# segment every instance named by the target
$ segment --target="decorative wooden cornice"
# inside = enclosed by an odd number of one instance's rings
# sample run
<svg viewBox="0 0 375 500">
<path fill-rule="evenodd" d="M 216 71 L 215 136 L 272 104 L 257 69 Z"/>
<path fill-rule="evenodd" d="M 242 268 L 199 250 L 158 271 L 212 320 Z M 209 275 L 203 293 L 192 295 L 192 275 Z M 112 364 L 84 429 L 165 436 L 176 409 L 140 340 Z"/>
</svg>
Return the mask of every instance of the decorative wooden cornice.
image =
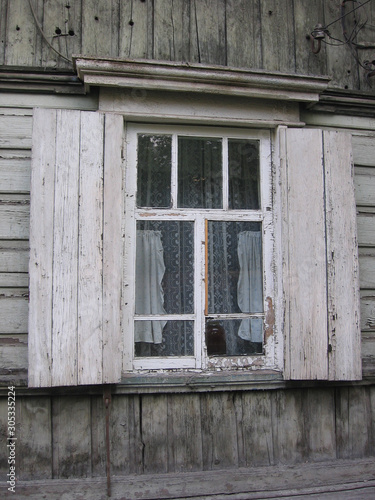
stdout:
<svg viewBox="0 0 375 500">
<path fill-rule="evenodd" d="M 316 112 L 353 116 L 360 116 L 373 118 L 375 114 L 375 96 L 373 92 L 336 89 L 327 89 L 320 97 L 319 102 L 306 104 L 307 109 Z"/>
<path fill-rule="evenodd" d="M 192 92 L 239 96 L 305 102 L 311 102 L 318 101 L 320 95 L 327 87 L 330 78 L 323 76 L 311 76 L 242 69 L 193 63 L 170 62 L 151 60 L 129 60 L 110 58 L 93 58 L 81 56 L 73 56 L 74 65 L 79 77 L 87 87 L 92 86 L 105 86 L 109 87 L 182 92 Z"/>
</svg>

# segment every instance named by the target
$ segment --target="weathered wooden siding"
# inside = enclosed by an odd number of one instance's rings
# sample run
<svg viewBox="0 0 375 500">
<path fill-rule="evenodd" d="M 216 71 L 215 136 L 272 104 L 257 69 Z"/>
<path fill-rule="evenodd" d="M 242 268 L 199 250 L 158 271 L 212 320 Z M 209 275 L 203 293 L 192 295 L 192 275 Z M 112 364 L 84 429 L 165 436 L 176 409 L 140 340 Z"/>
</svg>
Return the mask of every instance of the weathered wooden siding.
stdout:
<svg viewBox="0 0 375 500">
<path fill-rule="evenodd" d="M 343 387 L 219 393 L 147 395 L 113 395 L 110 411 L 111 474 L 118 475 L 218 470 L 222 469 L 324 461 L 338 459 L 375 456 L 375 387 Z M 102 394 L 73 396 L 21 396 L 16 399 L 17 423 L 17 476 L 19 480 L 58 478 L 102 477 L 106 475 L 105 411 Z M 7 399 L 0 399 L 0 422 L 5 428 Z M 0 479 L 5 480 L 8 467 L 1 453 L 0 464 Z M 0 449 L 5 449 L 6 433 L 3 428 L 0 434 Z"/>
<path fill-rule="evenodd" d="M 319 54 L 313 54 L 308 37 L 317 23 L 328 25 L 331 35 L 343 40 L 341 21 L 330 24 L 340 18 L 341 1 L 337 0 L 225 0 L 176 0 L 167 2 L 162 0 L 74 0 L 11 0 L 1 0 L 0 31 L 1 35 L 0 54 L 0 65 L 12 66 L 72 69 L 70 61 L 73 54 L 108 57 L 137 58 L 195 62 L 305 74 L 327 74 L 332 76 L 331 86 L 349 89 L 371 90 L 364 70 L 357 62 L 348 46 L 344 44 L 327 45 L 323 43 Z M 372 20 L 375 15 L 375 6 L 372 1 L 364 7 L 366 14 L 359 11 L 346 17 L 347 32 L 351 32 L 356 17 L 363 21 L 368 15 L 368 24 L 359 34 L 359 41 L 374 42 Z M 358 50 L 359 61 L 373 60 L 372 50 Z M 346 12 L 351 10 L 349 1 Z"/>
<path fill-rule="evenodd" d="M 0 339 L 0 379 L 6 382 L 26 383 L 27 367 L 28 295 L 28 272 L 29 202 L 30 169 L 31 159 L 31 123 L 33 106 L 51 106 L 50 97 L 30 96 L 28 102 L 19 95 L 13 99 L 20 104 L 16 107 L 7 107 L 5 97 L 0 102 Z M 362 354 L 364 375 L 373 375 L 375 371 L 375 182 L 375 133 L 354 132 L 353 139 L 357 212 L 358 236 L 360 260 Z M 95 109 L 96 101 L 92 99 L 67 97 L 56 99 L 55 105 L 59 107 L 74 107 L 80 109 Z"/>
</svg>

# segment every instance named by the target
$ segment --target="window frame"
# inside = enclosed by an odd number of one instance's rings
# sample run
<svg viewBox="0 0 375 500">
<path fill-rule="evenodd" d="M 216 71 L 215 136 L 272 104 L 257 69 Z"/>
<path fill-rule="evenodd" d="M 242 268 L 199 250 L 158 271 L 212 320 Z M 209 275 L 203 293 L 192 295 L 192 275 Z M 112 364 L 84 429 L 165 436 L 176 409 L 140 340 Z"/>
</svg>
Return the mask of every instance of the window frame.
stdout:
<svg viewBox="0 0 375 500">
<path fill-rule="evenodd" d="M 266 368 L 280 370 L 280 364 L 275 350 L 276 336 L 276 326 L 266 326 L 269 306 L 275 303 L 274 270 L 273 204 L 272 161 L 272 132 L 268 129 L 245 128 L 175 124 L 171 125 L 133 122 L 125 122 L 124 147 L 125 154 L 124 177 L 125 196 L 124 227 L 123 305 L 123 327 L 124 337 L 123 368 L 124 372 L 140 372 L 174 370 L 210 371 L 215 370 L 237 370 Z M 135 358 L 134 353 L 134 316 L 135 274 L 135 233 L 136 221 L 144 217 L 156 220 L 194 220 L 195 252 L 195 262 L 199 264 L 195 266 L 195 313 L 191 315 L 179 315 L 181 319 L 194 318 L 195 324 L 194 345 L 195 353 L 194 357 L 174 357 Z M 261 315 L 264 319 L 263 340 L 263 354 L 240 356 L 207 356 L 204 339 L 205 323 L 204 305 L 205 301 L 205 268 L 204 241 L 200 244 L 204 235 L 204 220 L 235 221 L 256 221 L 262 223 L 263 295 L 263 311 Z M 219 209 L 203 209 L 177 208 L 177 144 L 178 136 L 186 136 L 224 138 L 222 151 L 223 157 L 223 207 Z M 137 137 L 138 133 L 172 135 L 172 208 L 136 208 L 137 176 Z M 228 139 L 259 140 L 260 184 L 260 208 L 256 210 L 228 210 Z M 163 319 L 172 319 L 171 315 L 163 315 Z M 179 319 L 176 314 L 173 319 Z"/>
</svg>

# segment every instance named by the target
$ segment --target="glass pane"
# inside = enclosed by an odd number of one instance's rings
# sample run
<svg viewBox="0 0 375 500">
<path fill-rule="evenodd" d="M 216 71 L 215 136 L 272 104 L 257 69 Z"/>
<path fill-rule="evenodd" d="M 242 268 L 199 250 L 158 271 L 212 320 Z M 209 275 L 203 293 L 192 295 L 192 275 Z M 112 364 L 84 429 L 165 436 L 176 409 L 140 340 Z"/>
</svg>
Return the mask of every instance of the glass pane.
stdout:
<svg viewBox="0 0 375 500">
<path fill-rule="evenodd" d="M 259 180 L 259 141 L 232 139 L 228 139 L 228 157 L 229 179 L 229 209 L 260 209 Z"/>
<path fill-rule="evenodd" d="M 207 320 L 206 325 L 206 338 L 207 354 L 210 356 L 216 355 L 220 356 L 232 356 L 262 354 L 263 326 L 263 320 L 259 318 L 239 320 Z"/>
<path fill-rule="evenodd" d="M 188 137 L 178 137 L 178 206 L 186 208 L 222 208 L 222 141 L 219 139 Z"/>
<path fill-rule="evenodd" d="M 155 221 L 143 220 L 137 222 L 136 271 L 136 314 L 187 314 L 194 313 L 194 223 L 190 221 Z"/>
<path fill-rule="evenodd" d="M 136 335 L 135 350 L 135 357 L 165 356 L 194 356 L 194 321 L 154 321 L 135 321 L 135 335 L 138 334 L 138 338 L 142 338 L 142 332 L 148 331 L 150 327 L 162 333 L 158 343 L 142 341 L 137 341 Z"/>
<path fill-rule="evenodd" d="M 172 140 L 171 136 L 165 135 L 156 135 L 138 134 L 138 157 L 137 190 L 137 207 L 150 207 L 167 208 L 171 206 L 171 148 Z"/>
<path fill-rule="evenodd" d="M 207 244 L 208 264 L 208 281 L 207 285 L 208 301 L 208 314 L 251 313 L 263 312 L 262 248 L 261 222 L 234 222 L 208 221 L 208 240 Z"/>
</svg>

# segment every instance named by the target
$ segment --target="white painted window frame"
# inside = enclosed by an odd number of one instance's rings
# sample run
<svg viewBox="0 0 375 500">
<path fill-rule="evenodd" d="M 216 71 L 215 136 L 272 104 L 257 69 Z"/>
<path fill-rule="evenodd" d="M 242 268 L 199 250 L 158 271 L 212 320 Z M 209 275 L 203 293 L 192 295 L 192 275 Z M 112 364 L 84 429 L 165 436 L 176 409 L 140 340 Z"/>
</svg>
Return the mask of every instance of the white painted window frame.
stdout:
<svg viewBox="0 0 375 500">
<path fill-rule="evenodd" d="M 282 361 L 277 359 L 275 344 L 276 328 L 263 344 L 265 354 L 242 356 L 207 356 L 204 340 L 205 322 L 204 307 L 205 279 L 204 227 L 205 219 L 229 221 L 234 220 L 256 221 L 262 223 L 263 275 L 263 287 L 264 309 L 262 314 L 234 314 L 220 315 L 221 318 L 250 317 L 265 317 L 270 303 L 275 303 L 274 277 L 274 256 L 272 182 L 271 131 L 263 129 L 226 128 L 218 127 L 130 123 L 126 123 L 124 151 L 125 155 L 124 182 L 125 189 L 124 242 L 123 319 L 124 345 L 123 368 L 125 372 L 175 369 L 206 370 L 256 369 L 265 368 L 280 370 Z M 193 357 L 172 357 L 134 358 L 134 347 L 135 257 L 135 241 L 136 221 L 148 217 L 153 219 L 194 221 L 195 253 L 195 314 L 163 315 L 162 319 L 194 319 L 195 329 L 194 339 L 195 353 Z M 197 209 L 177 208 L 177 188 L 176 181 L 177 163 L 177 135 L 205 137 L 223 138 L 223 209 Z M 137 161 L 137 133 L 148 133 L 172 135 L 172 190 L 173 208 L 167 209 L 143 208 L 139 209 L 135 206 L 137 183 L 136 167 Z M 259 210 L 228 210 L 228 175 L 227 150 L 228 138 L 258 140 L 260 145 L 260 191 L 261 205 Z"/>
</svg>

